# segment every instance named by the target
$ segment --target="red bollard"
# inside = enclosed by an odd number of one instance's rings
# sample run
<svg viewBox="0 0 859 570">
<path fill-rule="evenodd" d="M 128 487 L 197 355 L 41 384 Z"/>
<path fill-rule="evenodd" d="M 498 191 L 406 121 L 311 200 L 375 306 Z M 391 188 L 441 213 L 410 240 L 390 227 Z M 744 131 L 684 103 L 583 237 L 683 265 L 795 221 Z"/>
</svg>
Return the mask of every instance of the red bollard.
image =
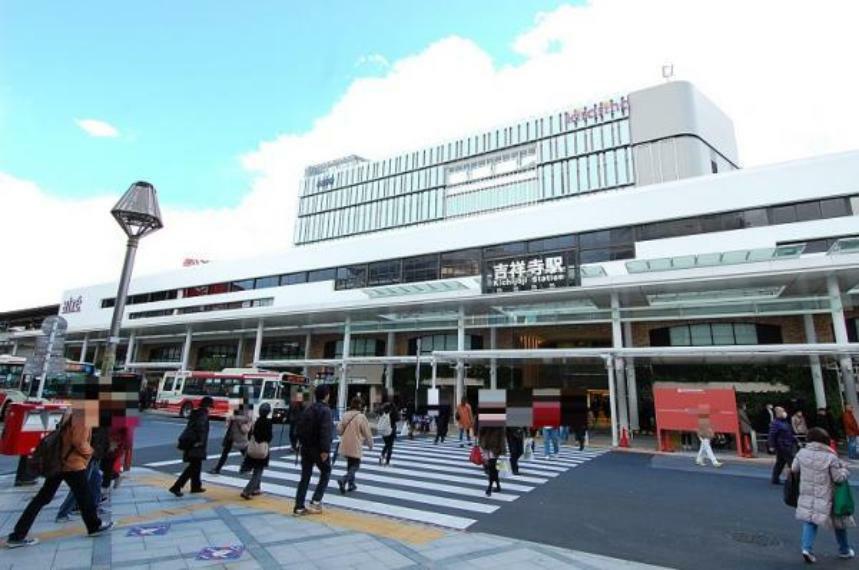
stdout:
<svg viewBox="0 0 859 570">
<path fill-rule="evenodd" d="M 629 448 L 629 439 L 627 429 L 624 427 L 622 430 L 619 445 L 619 447 L 624 448 Z"/>
<path fill-rule="evenodd" d="M 741 453 L 742 457 L 747 458 L 753 458 L 751 443 L 750 435 L 744 434 L 742 437 L 742 442 Z"/>
</svg>

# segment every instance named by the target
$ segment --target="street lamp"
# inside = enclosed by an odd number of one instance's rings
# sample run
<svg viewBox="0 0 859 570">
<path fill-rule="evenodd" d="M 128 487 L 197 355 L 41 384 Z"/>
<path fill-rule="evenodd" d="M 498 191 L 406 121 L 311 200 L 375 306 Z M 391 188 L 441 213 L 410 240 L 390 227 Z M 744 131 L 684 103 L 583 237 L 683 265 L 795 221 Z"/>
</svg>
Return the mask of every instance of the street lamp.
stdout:
<svg viewBox="0 0 859 570">
<path fill-rule="evenodd" d="M 147 182 L 139 181 L 132 184 L 110 212 L 128 237 L 126 253 L 116 297 L 106 349 L 103 359 L 101 376 L 103 380 L 109 380 L 112 374 L 116 357 L 116 351 L 119 340 L 120 327 L 138 243 L 141 238 L 163 227 L 155 186 Z"/>
</svg>

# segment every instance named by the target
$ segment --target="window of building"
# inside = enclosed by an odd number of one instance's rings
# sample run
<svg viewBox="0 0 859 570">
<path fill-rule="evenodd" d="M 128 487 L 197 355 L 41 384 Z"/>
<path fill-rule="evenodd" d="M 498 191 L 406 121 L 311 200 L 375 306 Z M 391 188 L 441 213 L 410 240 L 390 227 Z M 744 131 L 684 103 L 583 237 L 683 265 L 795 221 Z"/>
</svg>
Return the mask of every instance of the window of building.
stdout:
<svg viewBox="0 0 859 570">
<path fill-rule="evenodd" d="M 149 302 L 150 298 L 149 293 L 139 294 L 131 295 L 127 298 L 126 305 L 131 305 L 145 303 Z"/>
<path fill-rule="evenodd" d="M 329 268 L 327 269 L 321 269 L 317 270 L 309 271 L 307 275 L 307 282 L 313 282 L 335 280 L 336 270 L 333 268 Z"/>
<path fill-rule="evenodd" d="M 435 280 L 439 278 L 439 254 L 428 255 L 406 258 L 402 262 L 402 278 L 403 282 L 418 282 Z"/>
<path fill-rule="evenodd" d="M 837 198 L 833 199 L 820 200 L 821 216 L 825 219 L 846 216 L 850 215 L 850 206 L 848 198 Z"/>
<path fill-rule="evenodd" d="M 351 266 L 337 268 L 336 272 L 335 289 L 349 289 L 365 287 L 367 283 L 367 265 L 355 265 Z"/>
<path fill-rule="evenodd" d="M 773 207 L 769 209 L 769 217 L 773 224 L 780 224 L 797 222 L 796 205 L 786 205 L 782 206 Z"/>
<path fill-rule="evenodd" d="M 295 273 L 285 274 L 280 277 L 280 285 L 290 285 L 295 284 L 304 283 L 308 281 L 308 277 L 307 272 L 299 272 Z"/>
<path fill-rule="evenodd" d="M 275 276 L 270 276 L 258 278 L 254 279 L 254 288 L 257 289 L 275 287 L 279 286 L 280 282 L 280 276 L 274 275 Z"/>
<path fill-rule="evenodd" d="M 559 251 L 576 247 L 577 242 L 576 235 L 569 235 L 559 236 L 541 239 L 533 240 L 528 243 L 528 251 L 533 253 Z"/>
<path fill-rule="evenodd" d="M 441 254 L 440 261 L 441 268 L 440 273 L 442 279 L 465 276 L 480 275 L 481 253 L 481 249 L 474 249 L 460 250 Z"/>
<path fill-rule="evenodd" d="M 718 173 L 718 166 L 716 162 L 717 161 L 711 160 L 710 164 L 711 168 L 711 173 Z"/>
<path fill-rule="evenodd" d="M 483 249 L 484 258 L 489 259 L 519 255 L 526 253 L 527 247 L 526 242 L 509 242 L 511 243 L 502 244 L 486 247 Z"/>
<path fill-rule="evenodd" d="M 234 292 L 241 291 L 254 290 L 254 279 L 244 279 L 246 280 L 236 281 L 231 283 L 230 290 Z"/>
<path fill-rule="evenodd" d="M 236 344 L 217 344 L 215 345 L 207 345 L 199 347 L 197 353 L 197 362 L 194 370 L 207 371 L 220 371 L 226 368 L 235 366 L 237 352 L 237 348 Z"/>
<path fill-rule="evenodd" d="M 180 342 L 179 344 L 173 344 L 150 347 L 148 361 L 151 362 L 180 362 L 181 360 L 183 350 L 183 346 Z"/>
<path fill-rule="evenodd" d="M 276 360 L 299 359 L 304 358 L 304 352 L 301 344 L 298 340 L 282 339 L 271 339 L 264 340 L 261 347 L 260 356 L 261 360 Z"/>
<path fill-rule="evenodd" d="M 427 355 L 437 350 L 439 351 L 444 350 L 450 351 L 457 350 L 457 346 L 458 338 L 456 333 L 441 333 L 411 338 L 408 342 L 408 355 L 417 355 L 417 342 L 420 337 L 421 355 Z M 483 348 L 483 338 L 479 335 L 465 335 L 465 350 L 478 350 Z"/>
<path fill-rule="evenodd" d="M 779 326 L 753 323 L 698 323 L 654 329 L 650 331 L 650 346 L 708 346 L 731 345 L 780 344 L 782 340 L 781 330 Z"/>
<path fill-rule="evenodd" d="M 373 286 L 400 283 L 402 279 L 402 265 L 400 260 L 391 260 L 368 264 L 368 285 Z"/>
<path fill-rule="evenodd" d="M 150 294 L 150 302 L 155 302 L 159 301 L 172 300 L 178 297 L 178 290 L 167 290 L 163 291 L 154 292 Z"/>
<path fill-rule="evenodd" d="M 378 339 L 362 337 L 354 337 L 350 339 L 350 351 L 349 356 L 358 357 L 364 356 L 368 357 L 381 356 L 385 356 L 385 341 Z M 343 358 L 343 339 L 333 341 L 328 341 L 324 346 L 324 358 Z"/>
<path fill-rule="evenodd" d="M 107 299 L 103 299 L 101 303 L 101 307 L 104 308 L 111 308 L 115 306 L 115 298 L 111 298 Z"/>
</svg>

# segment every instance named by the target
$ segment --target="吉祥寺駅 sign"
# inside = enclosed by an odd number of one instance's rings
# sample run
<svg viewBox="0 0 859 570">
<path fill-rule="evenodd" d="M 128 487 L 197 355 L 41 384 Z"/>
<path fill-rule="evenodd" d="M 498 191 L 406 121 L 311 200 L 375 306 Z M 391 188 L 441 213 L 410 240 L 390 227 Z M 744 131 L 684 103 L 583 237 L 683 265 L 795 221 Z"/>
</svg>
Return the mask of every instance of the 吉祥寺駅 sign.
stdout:
<svg viewBox="0 0 859 570">
<path fill-rule="evenodd" d="M 571 278 L 566 256 L 562 253 L 521 256 L 512 258 L 492 260 L 485 262 L 483 277 L 483 293 L 491 293 L 512 292 L 526 290 L 533 290 L 568 286 L 573 284 L 575 279 Z"/>
</svg>

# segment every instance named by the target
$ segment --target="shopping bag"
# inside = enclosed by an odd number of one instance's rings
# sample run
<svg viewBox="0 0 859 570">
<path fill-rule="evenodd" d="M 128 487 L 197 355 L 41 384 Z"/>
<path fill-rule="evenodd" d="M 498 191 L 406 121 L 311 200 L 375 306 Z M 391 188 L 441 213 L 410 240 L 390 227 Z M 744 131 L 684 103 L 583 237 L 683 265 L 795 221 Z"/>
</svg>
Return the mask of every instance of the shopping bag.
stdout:
<svg viewBox="0 0 859 570">
<path fill-rule="evenodd" d="M 402 436 L 407 436 L 409 432 L 409 423 L 408 421 L 404 421 L 400 429 L 399 435 Z"/>
<path fill-rule="evenodd" d="M 469 456 L 469 461 L 474 464 L 480 466 L 484 465 L 484 459 L 480 447 L 474 445 L 471 449 Z"/>
<path fill-rule="evenodd" d="M 509 478 L 512 474 L 510 465 L 507 459 L 498 459 L 496 464 L 500 479 L 501 478 Z"/>
<path fill-rule="evenodd" d="M 524 445 L 524 449 L 523 458 L 525 461 L 529 461 L 533 459 L 534 452 L 533 448 L 534 446 L 534 442 L 533 438 L 525 438 Z"/>
<path fill-rule="evenodd" d="M 845 517 L 853 515 L 854 511 L 854 502 L 848 480 L 835 484 L 833 496 L 833 501 L 832 514 L 836 517 Z"/>
<path fill-rule="evenodd" d="M 784 503 L 788 506 L 792 507 L 796 507 L 798 502 L 799 492 L 800 474 L 796 473 L 789 469 L 784 483 L 783 496 Z"/>
</svg>

